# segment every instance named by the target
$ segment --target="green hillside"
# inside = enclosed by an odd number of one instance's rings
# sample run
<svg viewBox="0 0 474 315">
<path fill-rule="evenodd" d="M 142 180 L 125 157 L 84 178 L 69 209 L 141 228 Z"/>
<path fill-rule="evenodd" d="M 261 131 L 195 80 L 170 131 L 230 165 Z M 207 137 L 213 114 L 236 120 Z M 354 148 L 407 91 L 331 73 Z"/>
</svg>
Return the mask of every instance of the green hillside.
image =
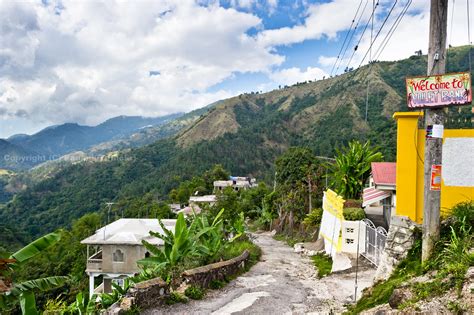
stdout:
<svg viewBox="0 0 474 315">
<path fill-rule="evenodd" d="M 236 175 L 251 175 L 268 182 L 272 181 L 274 159 L 288 147 L 297 145 L 310 148 L 316 155 L 332 156 L 336 148 L 352 139 L 371 140 L 373 144 L 380 146 L 386 160 L 395 160 L 396 125 L 391 115 L 396 111 L 406 111 L 404 89 L 405 75 L 423 75 L 426 71 L 426 56 L 414 56 L 405 60 L 394 62 L 377 62 L 352 72 L 329 79 L 303 83 L 262 94 L 245 94 L 219 102 L 192 123 L 187 125 L 173 138 L 163 139 L 147 146 L 120 153 L 116 159 L 102 162 L 84 162 L 66 167 L 53 176 L 38 183 L 19 194 L 0 213 L 0 221 L 4 229 L 15 225 L 15 230 L 23 233 L 19 238 L 26 240 L 64 226 L 69 226 L 73 220 L 87 213 L 102 210 L 106 201 L 120 201 L 150 193 L 156 198 L 164 200 L 171 189 L 177 186 L 180 182 L 204 171 L 219 163 Z M 468 68 L 468 46 L 450 49 L 448 71 L 462 71 Z M 449 114 L 451 125 L 459 126 L 471 123 L 472 115 L 470 107 L 452 109 Z M 367 80 L 370 80 L 367 122 L 365 113 Z"/>
</svg>

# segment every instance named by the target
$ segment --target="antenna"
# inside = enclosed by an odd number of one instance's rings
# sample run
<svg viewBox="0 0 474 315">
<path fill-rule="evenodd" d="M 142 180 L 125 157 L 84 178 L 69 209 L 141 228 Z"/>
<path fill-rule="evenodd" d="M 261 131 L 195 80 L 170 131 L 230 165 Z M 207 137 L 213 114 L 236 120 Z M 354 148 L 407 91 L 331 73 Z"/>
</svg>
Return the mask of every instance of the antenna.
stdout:
<svg viewBox="0 0 474 315">
<path fill-rule="evenodd" d="M 108 225 L 110 221 L 110 216 L 111 206 L 116 203 L 112 202 L 107 202 L 106 204 L 108 207 L 107 221 L 105 227 L 104 225 L 103 238 L 105 241 L 106 227 Z"/>
</svg>

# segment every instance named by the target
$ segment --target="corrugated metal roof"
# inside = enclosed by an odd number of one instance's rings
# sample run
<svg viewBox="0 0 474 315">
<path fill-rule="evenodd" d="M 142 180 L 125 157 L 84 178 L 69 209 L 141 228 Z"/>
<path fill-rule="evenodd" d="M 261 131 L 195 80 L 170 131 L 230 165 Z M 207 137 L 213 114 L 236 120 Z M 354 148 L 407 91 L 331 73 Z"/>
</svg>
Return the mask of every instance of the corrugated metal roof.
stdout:
<svg viewBox="0 0 474 315">
<path fill-rule="evenodd" d="M 370 188 L 365 188 L 363 191 L 363 202 L 362 206 L 364 207 L 370 205 L 374 203 L 382 200 L 391 196 L 391 192 L 379 190 L 373 187 L 368 187 Z"/>
<path fill-rule="evenodd" d="M 95 234 L 81 241 L 82 244 L 97 245 L 108 244 L 140 245 L 143 239 L 153 244 L 158 245 L 164 244 L 162 240 L 158 238 L 150 236 L 149 232 L 152 231 L 162 234 L 164 233 L 158 222 L 158 219 L 133 219 L 127 218 L 125 219 L 120 219 L 109 224 L 97 230 Z M 176 223 L 176 219 L 161 219 L 162 222 L 168 230 L 174 231 Z"/>
<path fill-rule="evenodd" d="M 396 162 L 372 162 L 371 165 L 373 181 L 374 181 L 375 185 L 385 185 L 396 186 Z"/>
</svg>

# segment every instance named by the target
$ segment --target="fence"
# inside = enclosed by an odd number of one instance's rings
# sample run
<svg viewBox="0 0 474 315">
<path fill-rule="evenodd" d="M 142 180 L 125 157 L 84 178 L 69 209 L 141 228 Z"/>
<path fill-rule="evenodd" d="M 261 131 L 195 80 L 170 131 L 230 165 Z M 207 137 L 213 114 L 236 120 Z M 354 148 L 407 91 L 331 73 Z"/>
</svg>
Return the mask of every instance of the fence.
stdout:
<svg viewBox="0 0 474 315">
<path fill-rule="evenodd" d="M 368 219 L 364 219 L 361 223 L 365 225 L 365 245 L 362 249 L 361 255 L 362 255 L 366 258 L 372 263 L 377 266 L 379 265 L 381 256 L 384 249 L 387 236 L 387 231 L 382 227 L 375 227 L 372 221 Z"/>
</svg>

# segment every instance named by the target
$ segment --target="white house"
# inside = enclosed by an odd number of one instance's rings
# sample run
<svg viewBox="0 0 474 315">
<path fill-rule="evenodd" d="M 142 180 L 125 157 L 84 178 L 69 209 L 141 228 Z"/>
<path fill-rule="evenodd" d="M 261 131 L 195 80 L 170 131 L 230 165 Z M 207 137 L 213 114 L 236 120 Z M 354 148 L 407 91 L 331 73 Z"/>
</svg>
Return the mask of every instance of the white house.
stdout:
<svg viewBox="0 0 474 315">
<path fill-rule="evenodd" d="M 139 272 L 137 261 L 150 255 L 142 244 L 142 240 L 158 246 L 163 244 L 162 240 L 158 238 L 150 236 L 149 232 L 152 231 L 162 234 L 164 233 L 157 219 L 120 219 L 97 230 L 95 234 L 81 241 L 81 243 L 87 245 L 87 267 L 86 272 L 89 277 L 89 281 L 90 295 L 103 292 L 110 293 L 112 290 L 112 282 L 122 285 L 123 279 L 134 275 Z M 174 231 L 176 223 L 176 219 L 162 219 L 161 221 L 168 230 Z M 96 288 L 94 283 L 95 277 L 103 276 L 103 283 Z"/>
</svg>

